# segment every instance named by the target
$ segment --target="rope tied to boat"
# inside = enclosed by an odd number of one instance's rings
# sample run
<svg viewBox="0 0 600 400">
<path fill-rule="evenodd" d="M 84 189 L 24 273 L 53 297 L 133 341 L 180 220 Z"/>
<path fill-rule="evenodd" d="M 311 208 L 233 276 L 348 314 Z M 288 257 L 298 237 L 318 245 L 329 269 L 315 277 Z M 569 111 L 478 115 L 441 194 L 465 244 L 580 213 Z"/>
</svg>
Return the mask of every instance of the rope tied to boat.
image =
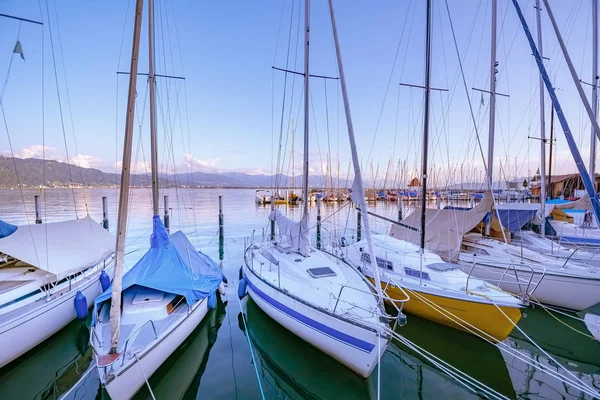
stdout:
<svg viewBox="0 0 600 400">
<path fill-rule="evenodd" d="M 156 398 L 152 390 L 151 386 L 145 373 L 143 369 L 140 361 L 136 352 L 133 355 L 136 360 L 136 364 L 137 363 L 139 367 L 141 372 L 149 391 L 151 396 L 153 400 L 156 400 Z"/>
</svg>

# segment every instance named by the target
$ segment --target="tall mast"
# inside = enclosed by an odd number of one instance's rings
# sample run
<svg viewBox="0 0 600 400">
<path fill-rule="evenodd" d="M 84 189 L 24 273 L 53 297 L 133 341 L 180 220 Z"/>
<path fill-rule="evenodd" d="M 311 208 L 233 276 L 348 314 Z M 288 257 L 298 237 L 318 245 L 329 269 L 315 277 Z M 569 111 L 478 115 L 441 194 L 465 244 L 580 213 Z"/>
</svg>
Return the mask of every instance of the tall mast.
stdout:
<svg viewBox="0 0 600 400">
<path fill-rule="evenodd" d="M 431 17 L 432 11 L 431 0 L 427 0 L 426 45 L 425 72 L 425 96 L 424 119 L 423 147 L 422 156 L 422 180 L 421 203 L 421 233 L 420 244 L 421 252 L 424 252 L 425 244 L 426 213 L 427 199 L 427 183 L 428 161 L 428 147 L 429 125 L 430 97 L 430 77 L 431 73 L 430 69 L 431 59 Z"/>
<path fill-rule="evenodd" d="M 305 43 L 304 66 L 304 143 L 303 166 L 303 190 L 304 202 L 303 217 L 307 217 L 309 213 L 308 175 L 309 173 L 309 103 L 310 99 L 309 84 L 310 77 L 309 70 L 309 52 L 310 30 L 310 0 L 305 0 Z"/>
<path fill-rule="evenodd" d="M 155 65 L 154 57 L 155 55 L 154 44 L 154 0 L 150 0 L 148 3 L 149 55 L 149 70 L 148 79 L 150 99 L 150 123 L 151 145 L 151 165 L 152 187 L 153 216 L 159 215 L 159 202 L 158 183 L 159 185 L 158 168 L 157 141 L 156 122 L 155 70 L 154 72 Z"/>
<path fill-rule="evenodd" d="M 135 102 L 141 27 L 143 7 L 143 0 L 137 0 L 132 48 L 128 97 L 122 165 L 117 228 L 116 251 L 116 256 L 114 274 L 112 285 L 112 298 L 110 312 L 111 344 L 111 353 L 116 353 L 120 334 L 121 299 L 123 270 L 124 264 L 124 253 L 126 234 L 126 225 L 128 214 L 129 186 L 130 186 L 130 168 L 132 152 L 133 128 L 135 109 Z"/>
<path fill-rule="evenodd" d="M 594 120 L 597 120 L 597 114 L 598 104 L 597 95 L 598 73 L 598 0 L 592 0 L 592 20 L 593 24 L 592 31 L 593 40 L 592 45 L 593 45 L 592 66 L 592 111 Z M 595 180 L 596 139 L 596 132 L 592 124 L 590 139 L 590 158 L 589 171 L 595 186 L 596 189 Z"/>
<path fill-rule="evenodd" d="M 548 170 L 548 187 L 550 190 L 550 196 L 552 199 L 552 194 L 553 194 L 551 190 L 552 186 L 551 187 L 552 169 L 553 148 L 554 142 L 554 105 L 552 104 L 551 112 L 550 125 L 550 147 L 549 151 Z"/>
<path fill-rule="evenodd" d="M 292 194 L 294 194 L 294 189 L 296 186 L 296 175 L 294 169 L 296 165 L 294 161 L 294 144 L 295 140 L 296 130 L 294 126 L 294 120 L 292 120 Z"/>
<path fill-rule="evenodd" d="M 545 116 L 545 110 L 544 101 L 545 95 L 543 78 L 540 73 L 539 80 L 540 112 L 540 141 L 541 145 L 540 162 L 540 200 L 542 213 L 545 213 L 546 187 L 546 173 L 545 169 L 546 161 Z M 540 0 L 536 0 L 537 18 L 537 40 L 539 53 L 543 61 L 542 33 L 541 30 L 541 13 Z M 542 223 L 541 233 L 541 237 L 545 239 L 545 223 Z M 593 135 L 591 139 L 595 139 Z"/>
<path fill-rule="evenodd" d="M 487 180 L 488 178 L 490 188 L 492 188 L 493 182 L 493 171 L 494 149 L 495 120 L 496 90 L 496 75 L 497 69 L 496 51 L 497 29 L 497 0 L 492 0 L 492 12 L 491 35 L 491 46 L 490 69 L 490 102 L 489 125 L 488 157 L 487 174 Z"/>
<path fill-rule="evenodd" d="M 357 151 L 352 118 L 351 114 L 341 53 L 337 30 L 333 5 L 332 0 L 328 0 L 337 61 L 345 114 L 352 157 L 352 161 L 354 168 L 354 181 L 352 193 L 352 200 L 358 203 L 361 211 L 363 224 L 367 241 L 367 246 L 374 272 L 375 282 L 375 287 L 380 298 L 383 299 L 383 295 L 380 280 L 379 270 L 373 248 L 372 239 L 369 222 L 367 204 L 366 204 L 361 170 Z"/>
</svg>

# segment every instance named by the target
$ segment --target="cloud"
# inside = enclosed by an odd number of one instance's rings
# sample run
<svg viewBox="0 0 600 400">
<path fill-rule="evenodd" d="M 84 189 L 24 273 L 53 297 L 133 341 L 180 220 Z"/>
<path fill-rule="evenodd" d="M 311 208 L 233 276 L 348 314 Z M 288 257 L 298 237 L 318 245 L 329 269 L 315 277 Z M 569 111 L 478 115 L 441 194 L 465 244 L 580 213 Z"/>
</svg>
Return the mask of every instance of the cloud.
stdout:
<svg viewBox="0 0 600 400">
<path fill-rule="evenodd" d="M 103 165 L 103 161 L 93 156 L 89 155 L 78 154 L 70 158 L 70 164 L 78 166 L 84 168 L 95 168 L 99 167 Z M 66 162 L 66 158 L 64 161 Z"/>
<path fill-rule="evenodd" d="M 43 158 L 45 154 L 46 159 L 56 159 L 56 156 L 51 155 L 56 150 L 54 147 L 39 145 L 33 145 L 21 149 L 21 151 L 15 154 L 16 157 L 25 159 L 28 158 Z"/>
<path fill-rule="evenodd" d="M 219 158 L 204 160 L 193 157 L 190 153 L 184 153 L 184 161 L 187 167 L 192 171 L 197 172 L 195 171 L 208 172 L 221 172 L 216 166 L 220 160 Z"/>
</svg>

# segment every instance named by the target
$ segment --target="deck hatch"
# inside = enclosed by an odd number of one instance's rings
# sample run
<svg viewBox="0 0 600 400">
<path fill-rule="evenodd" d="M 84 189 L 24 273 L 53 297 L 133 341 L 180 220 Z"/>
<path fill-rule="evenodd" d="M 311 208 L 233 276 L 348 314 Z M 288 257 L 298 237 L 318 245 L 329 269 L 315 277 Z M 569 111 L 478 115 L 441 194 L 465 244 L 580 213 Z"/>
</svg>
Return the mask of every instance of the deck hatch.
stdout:
<svg viewBox="0 0 600 400">
<path fill-rule="evenodd" d="M 311 268 L 306 270 L 309 275 L 313 278 L 319 278 L 336 276 L 337 275 L 331 268 L 327 267 L 319 267 L 315 268 Z"/>
</svg>

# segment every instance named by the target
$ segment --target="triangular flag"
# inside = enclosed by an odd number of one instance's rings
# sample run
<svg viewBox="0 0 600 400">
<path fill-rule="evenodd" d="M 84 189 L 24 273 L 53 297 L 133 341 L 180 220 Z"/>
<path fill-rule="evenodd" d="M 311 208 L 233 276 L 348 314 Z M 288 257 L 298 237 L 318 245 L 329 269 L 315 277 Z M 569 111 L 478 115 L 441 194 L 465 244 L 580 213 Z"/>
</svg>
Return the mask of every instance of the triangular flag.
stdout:
<svg viewBox="0 0 600 400">
<path fill-rule="evenodd" d="M 13 50 L 13 54 L 14 53 L 20 54 L 21 57 L 24 61 L 25 59 L 21 43 L 20 41 L 17 41 Z"/>
</svg>

